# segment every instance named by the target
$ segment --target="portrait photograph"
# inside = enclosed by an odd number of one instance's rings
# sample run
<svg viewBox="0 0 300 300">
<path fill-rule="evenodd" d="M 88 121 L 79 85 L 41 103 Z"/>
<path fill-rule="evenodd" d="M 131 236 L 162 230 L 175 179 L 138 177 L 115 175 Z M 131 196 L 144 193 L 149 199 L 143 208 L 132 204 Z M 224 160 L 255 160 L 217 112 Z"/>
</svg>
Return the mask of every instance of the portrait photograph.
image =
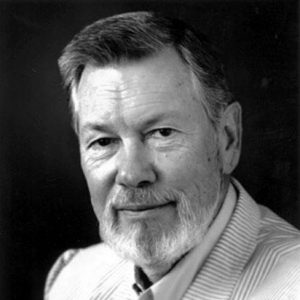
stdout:
<svg viewBox="0 0 300 300">
<path fill-rule="evenodd" d="M 0 253 L 0 300 L 128 299 L 169 300 L 189 299 L 260 300 L 300 300 L 300 209 L 299 186 L 299 0 L 93 0 L 18 1 L 0 0 Z"/>
</svg>

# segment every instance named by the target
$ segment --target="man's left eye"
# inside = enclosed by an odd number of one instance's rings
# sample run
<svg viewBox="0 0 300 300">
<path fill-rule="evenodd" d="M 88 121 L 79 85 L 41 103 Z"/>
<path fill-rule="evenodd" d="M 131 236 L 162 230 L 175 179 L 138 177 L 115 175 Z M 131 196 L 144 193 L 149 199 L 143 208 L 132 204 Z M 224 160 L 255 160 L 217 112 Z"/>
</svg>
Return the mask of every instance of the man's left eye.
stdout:
<svg viewBox="0 0 300 300">
<path fill-rule="evenodd" d="M 167 137 L 173 134 L 174 132 L 175 131 L 171 128 L 159 128 L 161 129 L 156 129 L 152 131 L 152 135 L 159 137 Z"/>
</svg>

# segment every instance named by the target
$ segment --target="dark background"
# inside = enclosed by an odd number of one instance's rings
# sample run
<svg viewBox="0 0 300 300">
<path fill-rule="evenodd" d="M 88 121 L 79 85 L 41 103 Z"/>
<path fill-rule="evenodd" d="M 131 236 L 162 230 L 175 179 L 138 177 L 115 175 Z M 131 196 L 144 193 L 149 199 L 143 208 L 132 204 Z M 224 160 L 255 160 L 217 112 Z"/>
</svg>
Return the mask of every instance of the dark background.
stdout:
<svg viewBox="0 0 300 300">
<path fill-rule="evenodd" d="M 67 95 L 63 93 L 56 63 L 62 48 L 82 27 L 101 17 L 132 10 L 159 10 L 184 19 L 209 36 L 221 49 L 227 68 L 231 88 L 243 106 L 244 130 L 243 151 L 240 164 L 235 175 L 257 201 L 268 206 L 300 229 L 300 205 L 297 180 L 298 88 L 297 80 L 298 62 L 298 5 L 297 1 L 156 1 L 115 1 L 84 2 L 64 1 L 0 2 L 0 186 L 0 274 L 1 278 L 0 299 L 42 299 L 42 290 L 47 272 L 58 255 L 67 248 L 85 246 L 98 241 L 97 224 L 90 205 L 87 188 L 80 169 L 77 142 L 70 126 L 70 117 L 68 113 Z"/>
</svg>

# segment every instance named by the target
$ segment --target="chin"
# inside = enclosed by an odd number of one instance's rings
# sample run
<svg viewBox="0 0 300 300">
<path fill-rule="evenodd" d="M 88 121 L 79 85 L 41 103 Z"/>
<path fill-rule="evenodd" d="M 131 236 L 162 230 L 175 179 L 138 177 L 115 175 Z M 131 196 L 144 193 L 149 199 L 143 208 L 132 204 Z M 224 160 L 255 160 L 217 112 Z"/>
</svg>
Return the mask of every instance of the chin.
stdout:
<svg viewBox="0 0 300 300">
<path fill-rule="evenodd" d="M 179 224 L 172 230 L 165 231 L 167 230 L 159 226 L 159 225 L 153 228 L 153 224 L 150 225 L 146 222 L 141 221 L 134 224 L 124 232 L 116 226 L 109 227 L 105 226 L 100 226 L 101 230 L 101 235 L 104 241 L 105 242 L 124 259 L 132 261 L 136 265 L 140 266 L 171 265 L 175 263 L 184 255 L 197 244 L 200 243 L 205 233 L 201 227 L 195 226 L 180 226 Z"/>
<path fill-rule="evenodd" d="M 178 261 L 185 254 L 202 241 L 216 212 L 218 201 L 212 201 L 209 206 L 194 207 L 191 203 L 197 203 L 196 199 L 193 201 L 181 193 L 177 198 L 177 211 L 178 215 L 174 224 L 166 226 L 167 224 L 145 219 L 137 220 L 133 222 L 124 224 L 118 220 L 118 214 L 115 214 L 113 208 L 108 206 L 99 220 L 100 220 L 100 234 L 104 242 L 106 243 L 122 257 L 133 262 L 140 267 L 146 266 L 163 264 L 172 265 Z"/>
</svg>

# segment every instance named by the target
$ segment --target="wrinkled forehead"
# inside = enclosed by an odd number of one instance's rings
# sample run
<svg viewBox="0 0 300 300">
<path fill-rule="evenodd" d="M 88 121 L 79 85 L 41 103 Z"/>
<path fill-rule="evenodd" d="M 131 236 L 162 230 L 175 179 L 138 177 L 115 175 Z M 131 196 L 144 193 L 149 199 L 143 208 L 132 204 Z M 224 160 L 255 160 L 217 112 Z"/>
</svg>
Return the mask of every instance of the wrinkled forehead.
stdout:
<svg viewBox="0 0 300 300">
<path fill-rule="evenodd" d="M 188 66 L 184 63 L 175 50 L 171 48 L 168 48 L 155 55 L 141 60 L 133 61 L 126 61 L 116 64 L 111 64 L 104 66 L 98 66 L 95 64 L 88 64 L 83 71 L 78 87 L 72 89 L 72 94 L 73 108 L 75 112 L 79 110 L 78 103 L 78 99 L 84 97 L 89 97 L 88 93 L 92 94 L 100 90 L 110 92 L 121 93 L 127 90 L 133 93 L 148 91 L 156 92 L 161 91 L 170 92 L 182 92 L 186 90 L 200 91 L 193 74 Z M 198 98 L 199 94 L 194 96 Z"/>
</svg>

